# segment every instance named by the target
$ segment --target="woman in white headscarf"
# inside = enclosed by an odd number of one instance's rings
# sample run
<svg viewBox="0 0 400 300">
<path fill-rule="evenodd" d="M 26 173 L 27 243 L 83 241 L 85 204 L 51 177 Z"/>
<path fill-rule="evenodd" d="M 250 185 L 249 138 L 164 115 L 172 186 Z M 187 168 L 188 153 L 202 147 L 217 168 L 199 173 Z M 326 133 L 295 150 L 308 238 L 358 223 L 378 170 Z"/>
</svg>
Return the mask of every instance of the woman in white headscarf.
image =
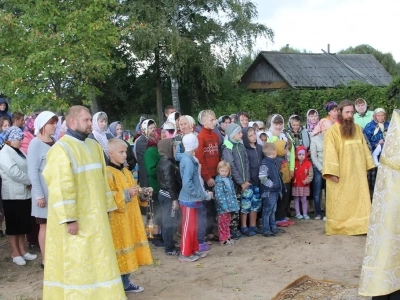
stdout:
<svg viewBox="0 0 400 300">
<path fill-rule="evenodd" d="M 36 137 L 32 139 L 28 147 L 27 163 L 28 165 L 28 175 L 32 185 L 31 193 L 32 195 L 32 216 L 36 218 L 36 222 L 40 227 L 39 229 L 38 240 L 42 255 L 42 268 L 44 267 L 45 257 L 45 245 L 47 216 L 47 209 L 48 191 L 46 183 L 42 175 L 42 172 L 46 164 L 46 157 L 47 153 L 55 142 L 54 135 L 57 127 L 58 117 L 53 113 L 49 111 L 44 111 L 38 115 L 34 122 L 34 132 Z"/>
<path fill-rule="evenodd" d="M 107 131 L 108 117 L 106 113 L 101 111 L 93 115 L 92 124 L 92 128 L 93 128 L 92 132 L 88 137 L 93 139 L 97 141 L 100 145 L 103 150 L 104 155 L 106 163 L 110 162 L 109 161 L 108 152 L 107 150 L 108 140 L 112 138 L 112 135 L 108 134 Z"/>
</svg>

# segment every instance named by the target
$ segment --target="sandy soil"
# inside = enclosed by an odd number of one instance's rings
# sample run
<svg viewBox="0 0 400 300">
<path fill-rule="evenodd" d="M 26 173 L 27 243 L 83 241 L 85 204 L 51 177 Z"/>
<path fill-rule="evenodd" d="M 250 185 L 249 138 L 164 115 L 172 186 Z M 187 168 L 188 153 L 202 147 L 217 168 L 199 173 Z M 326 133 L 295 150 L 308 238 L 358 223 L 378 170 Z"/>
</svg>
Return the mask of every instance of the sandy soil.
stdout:
<svg viewBox="0 0 400 300">
<path fill-rule="evenodd" d="M 296 221 L 296 225 L 288 228 L 286 233 L 274 238 L 266 238 L 259 236 L 239 239 L 233 246 L 221 246 L 216 242 L 212 247 L 207 257 L 194 263 L 180 262 L 177 258 L 164 256 L 163 248 L 153 248 L 154 265 L 140 268 L 130 279 L 137 284 L 142 285 L 145 289 L 144 293 L 128 295 L 128 299 L 228 299 L 270 299 L 279 291 L 299 277 L 305 275 L 318 279 L 322 279 L 352 284 L 358 284 L 361 264 L 364 252 L 365 236 L 335 236 L 327 237 L 324 233 L 324 222 L 315 220 L 303 221 Z M 2 238 L 0 250 L 0 299 L 41 299 L 43 273 L 40 267 L 40 259 L 29 263 L 25 266 L 17 266 L 10 260 L 10 250 L 6 238 Z"/>
</svg>

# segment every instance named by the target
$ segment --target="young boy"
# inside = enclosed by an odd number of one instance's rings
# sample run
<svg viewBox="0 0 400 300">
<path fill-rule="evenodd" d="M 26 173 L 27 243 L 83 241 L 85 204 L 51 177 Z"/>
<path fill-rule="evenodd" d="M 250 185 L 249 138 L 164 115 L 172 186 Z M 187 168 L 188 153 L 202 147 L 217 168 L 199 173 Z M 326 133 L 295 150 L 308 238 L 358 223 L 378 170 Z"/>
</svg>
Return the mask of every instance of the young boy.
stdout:
<svg viewBox="0 0 400 300">
<path fill-rule="evenodd" d="M 201 176 L 205 183 L 206 190 L 212 190 L 215 184 L 214 180 L 217 174 L 217 166 L 220 160 L 219 145 L 219 138 L 214 129 L 216 125 L 216 117 L 214 112 L 210 110 L 203 110 L 199 115 L 199 119 L 203 127 L 202 128 L 197 137 L 199 144 L 198 149 L 195 153 L 196 158 L 198 159 L 201 166 Z M 201 206 L 198 210 L 198 233 L 199 251 L 205 251 L 209 250 L 209 245 L 204 241 L 207 234 L 209 238 L 213 238 L 213 230 L 216 217 L 216 209 L 213 201 L 207 201 L 204 206 Z"/>
<path fill-rule="evenodd" d="M 282 140 L 278 140 L 273 143 L 275 144 L 277 155 L 275 159 L 276 166 L 280 172 L 283 184 L 282 195 L 278 198 L 277 207 L 275 214 L 276 225 L 279 227 L 285 227 L 289 226 L 294 225 L 294 222 L 286 219 L 286 217 L 290 207 L 291 189 L 291 179 L 289 165 L 287 158 L 288 149 L 290 148 L 290 140 L 286 141 Z"/>
<path fill-rule="evenodd" d="M 242 143 L 242 132 L 241 127 L 237 124 L 232 123 L 227 126 L 226 133 L 226 138 L 223 145 L 222 156 L 223 160 L 227 161 L 231 166 L 231 170 L 232 178 L 236 186 L 237 191 L 237 195 L 240 200 L 240 207 L 241 209 L 240 216 L 241 233 L 248 236 L 257 234 L 256 232 L 250 231 L 247 227 L 247 215 L 250 210 L 253 197 L 253 191 L 250 187 L 250 177 L 249 162 L 246 150 Z M 237 225 L 237 216 L 233 214 L 232 217 L 232 223 L 231 227 L 233 238 L 237 238 L 241 236 L 236 233 Z"/>
<path fill-rule="evenodd" d="M 162 217 L 162 236 L 164 243 L 165 253 L 166 255 L 175 256 L 179 255 L 179 251 L 175 248 L 175 241 L 173 240 L 173 236 L 176 232 L 177 228 L 177 211 L 179 208 L 178 199 L 178 195 L 181 185 L 181 179 L 179 173 L 179 169 L 176 165 L 173 155 L 173 142 L 171 137 L 158 142 L 158 152 L 161 157 L 157 167 L 157 177 L 160 187 L 158 198 L 161 207 Z"/>
<path fill-rule="evenodd" d="M 149 265 L 153 263 L 152 257 L 143 223 L 139 206 L 139 198 L 138 200 L 139 189 L 132 175 L 128 169 L 124 167 L 127 155 L 127 145 L 123 140 L 114 138 L 108 141 L 108 150 L 110 161 L 107 167 L 107 174 L 109 186 L 114 196 L 114 200 L 117 206 L 117 210 L 110 212 L 109 217 L 116 254 L 121 274 L 121 277 L 125 292 L 143 292 L 143 288 L 132 283 L 129 278 L 131 273 L 136 270 L 142 265 Z"/>
<path fill-rule="evenodd" d="M 242 129 L 243 137 L 243 143 L 245 147 L 249 162 L 250 182 L 249 190 L 252 190 L 252 196 L 250 199 L 246 199 L 247 201 L 245 206 L 242 200 L 242 208 L 243 218 L 242 222 L 241 227 L 247 227 L 247 218 L 246 212 L 249 216 L 249 236 L 255 235 L 258 231 L 256 227 L 257 214 L 261 209 L 261 201 L 259 185 L 260 185 L 259 174 L 259 169 L 261 162 L 263 158 L 262 146 L 257 143 L 256 132 L 252 127 L 247 127 Z"/>
<path fill-rule="evenodd" d="M 11 119 L 12 121 L 12 126 L 16 126 L 22 129 L 22 128 L 24 124 L 24 115 L 22 113 L 18 112 L 14 112 Z"/>
<path fill-rule="evenodd" d="M 278 198 L 282 191 L 282 182 L 280 176 L 279 171 L 275 163 L 275 159 L 277 155 L 276 146 L 272 143 L 265 143 L 263 147 L 263 152 L 265 156 L 261 163 L 259 174 L 260 183 L 260 188 L 262 193 L 263 209 L 262 217 L 263 223 L 263 231 L 262 233 L 264 237 L 276 236 L 277 233 L 284 233 L 285 231 L 276 227 L 275 220 L 275 214 L 277 203 Z"/>
<path fill-rule="evenodd" d="M 303 146 L 308 150 L 310 146 L 310 137 L 308 132 L 307 129 L 302 127 L 300 117 L 297 115 L 292 115 L 289 119 L 287 132 L 289 136 L 292 141 L 295 148 L 295 151 L 299 146 Z"/>
</svg>

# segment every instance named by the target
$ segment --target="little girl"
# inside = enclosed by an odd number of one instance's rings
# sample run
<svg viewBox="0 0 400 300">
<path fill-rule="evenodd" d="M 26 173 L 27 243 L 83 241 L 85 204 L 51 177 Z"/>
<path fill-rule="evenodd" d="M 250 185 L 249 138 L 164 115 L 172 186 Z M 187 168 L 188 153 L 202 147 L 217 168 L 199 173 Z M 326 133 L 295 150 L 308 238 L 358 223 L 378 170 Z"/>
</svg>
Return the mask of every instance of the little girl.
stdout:
<svg viewBox="0 0 400 300">
<path fill-rule="evenodd" d="M 294 196 L 296 215 L 296 219 L 303 219 L 309 220 L 310 218 L 307 214 L 307 198 L 310 194 L 310 184 L 313 178 L 313 171 L 311 162 L 307 159 L 306 150 L 305 146 L 299 146 L 296 150 L 296 158 L 294 174 L 292 188 L 292 196 Z M 300 201 L 301 199 L 303 215 L 300 214 Z"/>
<path fill-rule="evenodd" d="M 217 167 L 217 171 L 219 175 L 216 176 L 214 189 L 217 213 L 218 213 L 218 229 L 220 244 L 223 245 L 231 245 L 235 242 L 230 239 L 230 232 L 231 212 L 239 212 L 239 206 L 236 197 L 234 185 L 230 175 L 231 173 L 231 167 L 229 163 L 223 160 L 218 163 Z"/>
</svg>

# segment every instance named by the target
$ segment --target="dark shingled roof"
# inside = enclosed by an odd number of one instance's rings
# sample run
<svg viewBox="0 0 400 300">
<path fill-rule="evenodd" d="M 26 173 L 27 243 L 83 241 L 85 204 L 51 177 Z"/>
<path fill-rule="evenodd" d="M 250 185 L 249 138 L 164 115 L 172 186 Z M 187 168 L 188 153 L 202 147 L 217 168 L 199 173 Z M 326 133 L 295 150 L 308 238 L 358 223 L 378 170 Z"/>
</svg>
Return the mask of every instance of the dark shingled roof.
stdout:
<svg viewBox="0 0 400 300">
<path fill-rule="evenodd" d="M 264 51 L 259 54 L 257 58 L 243 76 L 242 80 L 262 58 L 266 60 L 283 78 L 293 88 L 307 88 L 324 87 L 329 88 L 341 85 L 347 85 L 354 81 L 377 86 L 386 86 L 390 84 L 392 80 L 391 76 L 375 58 L 372 54 L 332 54 L 324 53 L 320 54 L 302 53 L 295 53 L 273 52 Z"/>
</svg>

